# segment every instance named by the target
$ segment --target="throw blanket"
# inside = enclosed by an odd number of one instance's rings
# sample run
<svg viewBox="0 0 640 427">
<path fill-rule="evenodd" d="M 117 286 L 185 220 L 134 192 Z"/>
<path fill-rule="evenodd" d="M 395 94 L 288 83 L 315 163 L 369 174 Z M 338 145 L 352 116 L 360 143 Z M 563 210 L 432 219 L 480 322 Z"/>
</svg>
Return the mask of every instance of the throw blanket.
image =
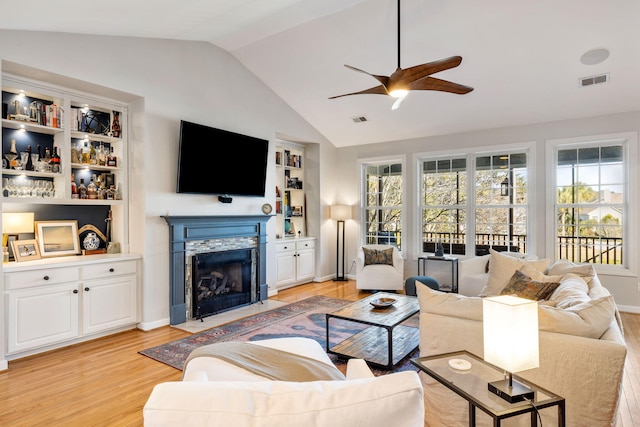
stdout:
<svg viewBox="0 0 640 427">
<path fill-rule="evenodd" d="M 221 342 L 196 348 L 187 358 L 185 365 L 192 359 L 198 357 L 214 357 L 235 365 L 256 374 L 272 380 L 281 381 L 301 382 L 323 380 L 344 380 L 345 376 L 336 367 L 305 356 L 246 342 Z"/>
</svg>

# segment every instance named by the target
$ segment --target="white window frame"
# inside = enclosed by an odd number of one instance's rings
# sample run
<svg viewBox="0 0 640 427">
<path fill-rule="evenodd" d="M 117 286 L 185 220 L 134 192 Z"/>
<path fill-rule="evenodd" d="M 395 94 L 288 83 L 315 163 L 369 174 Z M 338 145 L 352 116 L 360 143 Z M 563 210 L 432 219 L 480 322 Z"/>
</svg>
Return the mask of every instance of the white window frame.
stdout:
<svg viewBox="0 0 640 427">
<path fill-rule="evenodd" d="M 472 188 L 476 166 L 475 158 L 497 154 L 525 152 L 527 156 L 527 207 L 530 218 L 532 212 L 536 212 L 536 153 L 534 140 L 519 143 L 501 144 L 479 147 L 470 147 L 466 149 L 444 150 L 418 153 L 414 155 L 414 169 L 415 173 L 414 180 L 416 190 L 415 197 L 416 203 L 414 221 L 417 236 L 414 247 L 416 258 L 430 254 L 422 252 L 422 235 L 421 195 L 424 190 L 422 186 L 422 162 L 431 160 L 448 159 L 455 157 L 467 157 L 467 174 L 468 190 L 466 209 L 467 224 L 466 243 L 467 250 L 465 255 L 454 255 L 462 259 L 475 257 L 475 187 Z M 533 221 L 527 221 L 527 253 L 536 254 L 536 236 L 533 232 Z"/>
<path fill-rule="evenodd" d="M 559 149 L 593 147 L 605 144 L 617 143 L 623 145 L 625 158 L 624 183 L 624 198 L 623 233 L 625 237 L 623 241 L 623 265 L 592 264 L 599 274 L 626 276 L 636 276 L 638 269 L 638 257 L 631 254 L 638 254 L 639 247 L 637 235 L 638 215 L 638 200 L 637 191 L 630 191 L 631 184 L 637 185 L 638 151 L 637 147 L 638 141 L 637 132 L 622 132 L 618 133 L 546 140 L 546 149 L 547 179 L 548 183 L 546 203 L 547 209 L 546 251 L 550 259 L 555 262 L 556 247 L 556 194 L 557 189 L 556 180 L 557 153 Z"/>
<path fill-rule="evenodd" d="M 404 253 L 407 241 L 406 239 L 408 231 L 406 225 L 407 223 L 406 218 L 407 212 L 406 208 L 407 204 L 406 186 L 407 180 L 407 173 L 406 156 L 396 156 L 369 158 L 358 159 L 358 163 L 360 184 L 360 226 L 359 235 L 360 245 L 366 244 L 366 238 L 365 234 L 366 224 L 366 210 L 367 206 L 366 185 L 365 178 L 366 174 L 365 170 L 367 166 L 377 166 L 385 164 L 401 164 L 402 168 L 402 204 L 400 207 L 402 219 L 401 218 L 402 235 L 401 252 Z"/>
</svg>

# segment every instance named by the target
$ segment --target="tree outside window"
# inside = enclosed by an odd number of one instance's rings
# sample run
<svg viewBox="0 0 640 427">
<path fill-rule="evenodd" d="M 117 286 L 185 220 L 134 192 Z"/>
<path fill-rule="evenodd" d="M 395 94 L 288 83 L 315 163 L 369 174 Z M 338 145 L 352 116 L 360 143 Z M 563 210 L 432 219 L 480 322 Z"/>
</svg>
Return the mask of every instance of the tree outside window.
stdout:
<svg viewBox="0 0 640 427">
<path fill-rule="evenodd" d="M 364 182 L 364 198 L 365 204 L 364 208 L 365 244 L 389 244 L 394 245 L 401 249 L 402 240 L 403 184 L 402 163 L 387 163 L 383 164 L 363 164 Z"/>
<path fill-rule="evenodd" d="M 420 196 L 421 202 L 422 252 L 433 253 L 437 244 L 442 243 L 445 254 L 462 255 L 470 254 L 481 255 L 488 253 L 490 248 L 503 251 L 525 252 L 527 244 L 528 187 L 527 180 L 527 154 L 522 152 L 510 153 L 456 156 L 448 158 L 426 159 L 421 162 L 422 171 Z M 468 199 L 476 201 L 473 216 L 475 223 L 470 222 Z M 468 185 L 468 177 L 473 177 L 473 185 Z M 473 230 L 473 234 L 469 237 L 466 230 Z M 468 245 L 472 245 L 473 249 L 469 250 Z"/>
<path fill-rule="evenodd" d="M 568 259 L 572 261 L 599 264 L 623 264 L 625 260 L 623 255 L 625 206 L 624 183 L 625 170 L 624 145 L 619 142 L 608 145 L 574 147 L 559 147 L 557 151 L 556 178 L 556 257 Z"/>
</svg>

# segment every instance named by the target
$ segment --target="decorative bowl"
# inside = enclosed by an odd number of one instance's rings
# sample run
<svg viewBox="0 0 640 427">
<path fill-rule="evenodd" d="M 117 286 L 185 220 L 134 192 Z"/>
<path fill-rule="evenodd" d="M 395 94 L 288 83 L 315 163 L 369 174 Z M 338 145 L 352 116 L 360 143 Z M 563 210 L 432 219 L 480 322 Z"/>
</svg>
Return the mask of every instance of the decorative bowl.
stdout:
<svg viewBox="0 0 640 427">
<path fill-rule="evenodd" d="M 397 300 L 392 298 L 379 298 L 374 300 L 373 300 L 369 303 L 376 308 L 384 308 L 389 307 L 394 304 Z"/>
</svg>

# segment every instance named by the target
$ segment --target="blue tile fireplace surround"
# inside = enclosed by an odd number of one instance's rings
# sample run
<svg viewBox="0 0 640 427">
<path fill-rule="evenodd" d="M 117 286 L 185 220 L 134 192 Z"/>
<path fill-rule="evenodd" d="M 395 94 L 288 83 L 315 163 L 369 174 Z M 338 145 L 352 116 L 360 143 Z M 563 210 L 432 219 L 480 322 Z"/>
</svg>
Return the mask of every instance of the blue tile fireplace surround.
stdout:
<svg viewBox="0 0 640 427">
<path fill-rule="evenodd" d="M 191 295 L 192 260 L 196 254 L 225 252 L 250 249 L 254 253 L 255 267 L 252 271 L 250 297 L 248 302 L 240 305 L 252 304 L 268 298 L 268 286 L 266 282 L 266 224 L 270 216 L 248 215 L 250 216 L 162 216 L 169 226 L 170 268 L 170 325 L 183 323 L 194 318 Z"/>
</svg>

